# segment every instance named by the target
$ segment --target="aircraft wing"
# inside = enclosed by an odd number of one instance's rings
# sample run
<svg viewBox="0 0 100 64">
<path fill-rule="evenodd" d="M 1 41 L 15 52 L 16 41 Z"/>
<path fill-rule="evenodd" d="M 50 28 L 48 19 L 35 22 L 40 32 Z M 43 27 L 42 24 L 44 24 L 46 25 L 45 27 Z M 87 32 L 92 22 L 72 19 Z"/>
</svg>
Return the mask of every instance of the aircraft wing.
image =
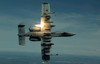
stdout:
<svg viewBox="0 0 100 64">
<path fill-rule="evenodd" d="M 41 39 L 41 50 L 42 58 L 43 62 L 46 62 L 50 60 L 50 53 L 51 45 L 54 45 L 54 43 L 51 43 L 51 35 L 48 35 L 47 33 L 45 34 L 44 35 Z"/>
</svg>

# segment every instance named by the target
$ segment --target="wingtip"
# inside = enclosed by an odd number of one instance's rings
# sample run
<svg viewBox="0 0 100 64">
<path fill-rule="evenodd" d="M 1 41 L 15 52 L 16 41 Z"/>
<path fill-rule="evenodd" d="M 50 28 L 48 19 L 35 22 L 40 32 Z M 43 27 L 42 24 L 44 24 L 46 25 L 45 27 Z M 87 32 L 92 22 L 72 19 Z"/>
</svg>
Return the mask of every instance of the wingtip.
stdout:
<svg viewBox="0 0 100 64">
<path fill-rule="evenodd" d="M 43 2 L 42 4 L 49 4 L 47 2 Z"/>
</svg>

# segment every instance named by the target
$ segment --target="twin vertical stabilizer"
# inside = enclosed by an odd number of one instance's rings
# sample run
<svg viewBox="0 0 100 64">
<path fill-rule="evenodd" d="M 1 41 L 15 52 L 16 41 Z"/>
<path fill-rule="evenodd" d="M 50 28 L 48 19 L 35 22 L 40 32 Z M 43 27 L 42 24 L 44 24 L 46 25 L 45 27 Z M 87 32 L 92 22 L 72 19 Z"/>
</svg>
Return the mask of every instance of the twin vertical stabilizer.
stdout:
<svg viewBox="0 0 100 64">
<path fill-rule="evenodd" d="M 19 41 L 19 45 L 23 45 L 24 47 L 25 43 L 25 35 L 24 37 L 25 31 L 25 25 L 23 24 L 19 24 L 18 27 L 18 35 Z"/>
</svg>

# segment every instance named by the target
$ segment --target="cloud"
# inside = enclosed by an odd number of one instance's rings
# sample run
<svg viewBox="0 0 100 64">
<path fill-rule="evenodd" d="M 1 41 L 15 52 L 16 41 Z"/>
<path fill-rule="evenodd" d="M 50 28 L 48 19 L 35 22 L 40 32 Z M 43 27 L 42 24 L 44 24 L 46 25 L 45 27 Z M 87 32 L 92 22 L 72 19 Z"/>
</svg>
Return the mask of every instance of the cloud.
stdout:
<svg viewBox="0 0 100 64">
<path fill-rule="evenodd" d="M 91 14 L 87 14 L 86 16 L 86 14 L 72 13 L 63 13 L 61 14 L 55 18 L 54 22 L 56 25 L 57 27 L 59 24 L 59 28 L 63 29 L 64 28 L 65 30 L 65 28 L 68 29 L 68 28 L 73 29 L 73 28 L 79 30 L 83 30 L 81 29 L 85 30 L 89 30 L 87 29 L 91 30 L 89 29 L 95 29 L 99 27 L 99 22 L 95 20 L 97 19 L 96 16 L 98 15 Z M 62 28 L 61 28 L 61 27 L 62 27 Z"/>
<path fill-rule="evenodd" d="M 91 35 L 95 36 L 99 36 L 100 38 L 100 29 L 98 29 L 96 30 L 92 32 L 91 31 Z"/>
<path fill-rule="evenodd" d="M 96 17 L 96 21 L 97 19 L 100 23 L 100 15 L 97 15 Z"/>
</svg>

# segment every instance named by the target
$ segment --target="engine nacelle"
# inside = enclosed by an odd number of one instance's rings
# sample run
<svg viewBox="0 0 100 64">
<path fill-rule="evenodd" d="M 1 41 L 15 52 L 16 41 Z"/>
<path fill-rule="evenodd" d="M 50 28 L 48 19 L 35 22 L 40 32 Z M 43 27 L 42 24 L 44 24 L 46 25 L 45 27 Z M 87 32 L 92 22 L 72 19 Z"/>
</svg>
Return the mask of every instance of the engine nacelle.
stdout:
<svg viewBox="0 0 100 64">
<path fill-rule="evenodd" d="M 40 41 L 42 40 L 38 37 L 36 37 L 30 36 L 29 39 L 31 41 Z"/>
<path fill-rule="evenodd" d="M 33 26 L 29 28 L 29 31 L 32 32 L 37 32 L 41 31 L 41 28 L 39 27 Z"/>
</svg>

